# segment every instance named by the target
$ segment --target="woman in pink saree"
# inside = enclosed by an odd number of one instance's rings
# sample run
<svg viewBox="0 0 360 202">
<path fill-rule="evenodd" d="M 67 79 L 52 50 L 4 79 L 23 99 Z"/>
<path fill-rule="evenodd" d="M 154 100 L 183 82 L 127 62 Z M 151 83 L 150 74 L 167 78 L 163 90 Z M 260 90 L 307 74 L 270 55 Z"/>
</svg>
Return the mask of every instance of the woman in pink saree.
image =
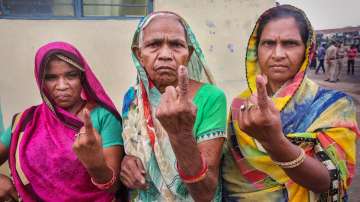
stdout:
<svg viewBox="0 0 360 202">
<path fill-rule="evenodd" d="M 102 202 L 115 200 L 115 196 L 119 183 L 118 177 L 120 163 L 123 153 L 121 118 L 113 103 L 78 50 L 70 44 L 62 42 L 54 42 L 42 46 L 35 55 L 35 76 L 43 102 L 39 105 L 31 107 L 14 117 L 12 126 L 7 129 L 0 137 L 0 164 L 9 159 L 12 180 L 4 175 L 0 175 L 0 201 L 15 201 L 19 199 L 26 202 L 39 201 L 95 201 Z"/>
</svg>

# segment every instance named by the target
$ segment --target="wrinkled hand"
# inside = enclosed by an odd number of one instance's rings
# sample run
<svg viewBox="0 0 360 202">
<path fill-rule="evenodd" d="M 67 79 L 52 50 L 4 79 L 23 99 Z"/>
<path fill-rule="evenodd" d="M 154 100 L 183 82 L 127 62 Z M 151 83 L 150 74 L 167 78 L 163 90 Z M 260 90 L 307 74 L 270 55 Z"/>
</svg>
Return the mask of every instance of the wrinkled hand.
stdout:
<svg viewBox="0 0 360 202">
<path fill-rule="evenodd" d="M 6 201 L 13 202 L 18 201 L 18 196 L 17 191 L 16 191 L 14 186 L 10 178 L 2 174 L 0 174 L 0 201 Z"/>
<path fill-rule="evenodd" d="M 146 173 L 140 159 L 134 156 L 128 155 L 126 155 L 123 159 L 121 164 L 120 179 L 124 185 L 132 189 L 146 189 L 148 186 L 145 180 L 145 175 Z"/>
<path fill-rule="evenodd" d="M 105 165 L 105 160 L 103 152 L 102 143 L 101 137 L 93 126 L 90 117 L 90 112 L 85 108 L 84 119 L 84 126 L 80 130 L 77 136 L 73 145 L 73 150 L 78 158 L 87 169 L 95 169 Z"/>
<path fill-rule="evenodd" d="M 238 121 L 240 129 L 256 139 L 261 143 L 268 144 L 272 144 L 277 142 L 284 137 L 282 132 L 282 128 L 280 116 L 280 112 L 276 109 L 274 104 L 268 96 L 266 89 L 266 85 L 267 81 L 266 76 L 258 75 L 256 79 L 257 89 L 257 94 L 252 95 L 248 101 L 241 108 L 239 114 Z"/>
<path fill-rule="evenodd" d="M 178 69 L 178 87 L 168 86 L 165 90 L 161 97 L 161 100 L 156 112 L 156 116 L 164 128 L 168 133 L 170 137 L 174 135 L 181 134 L 192 134 L 193 126 L 195 121 L 196 115 L 197 110 L 191 99 L 189 95 L 189 81 L 187 69 L 186 67 L 181 65 Z"/>
</svg>

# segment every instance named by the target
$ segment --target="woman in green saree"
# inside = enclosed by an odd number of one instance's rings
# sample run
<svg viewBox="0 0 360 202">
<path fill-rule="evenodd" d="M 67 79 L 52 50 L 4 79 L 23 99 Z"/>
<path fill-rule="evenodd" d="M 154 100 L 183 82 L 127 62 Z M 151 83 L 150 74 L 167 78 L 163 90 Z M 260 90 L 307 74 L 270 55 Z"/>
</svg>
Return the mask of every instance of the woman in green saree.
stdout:
<svg viewBox="0 0 360 202">
<path fill-rule="evenodd" d="M 169 12 L 155 12 L 146 17 L 139 25 L 135 33 L 132 46 L 134 62 L 138 73 L 137 84 L 129 89 L 125 96 L 123 110 L 124 129 L 123 134 L 126 156 L 122 162 L 120 178 L 125 185 L 133 189 L 132 199 L 136 201 L 221 201 L 219 177 L 219 169 L 222 147 L 224 141 L 226 120 L 226 101 L 224 93 L 212 84 L 213 80 L 206 66 L 203 54 L 190 28 L 179 15 Z"/>
</svg>

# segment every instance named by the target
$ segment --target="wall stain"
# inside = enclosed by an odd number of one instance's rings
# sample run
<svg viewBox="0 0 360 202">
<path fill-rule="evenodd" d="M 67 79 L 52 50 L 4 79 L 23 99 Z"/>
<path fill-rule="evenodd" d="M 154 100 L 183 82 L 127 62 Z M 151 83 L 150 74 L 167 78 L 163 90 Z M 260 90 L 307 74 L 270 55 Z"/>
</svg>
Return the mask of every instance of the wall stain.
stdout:
<svg viewBox="0 0 360 202">
<path fill-rule="evenodd" d="M 212 45 L 210 45 L 209 50 L 209 52 L 213 52 L 214 48 L 214 46 Z"/>
<path fill-rule="evenodd" d="M 228 50 L 232 53 L 236 52 L 235 51 L 235 45 L 231 43 L 230 42 L 227 46 Z"/>
<path fill-rule="evenodd" d="M 216 27 L 215 23 L 209 20 L 208 21 L 207 19 L 206 24 L 209 28 L 215 28 Z"/>
</svg>

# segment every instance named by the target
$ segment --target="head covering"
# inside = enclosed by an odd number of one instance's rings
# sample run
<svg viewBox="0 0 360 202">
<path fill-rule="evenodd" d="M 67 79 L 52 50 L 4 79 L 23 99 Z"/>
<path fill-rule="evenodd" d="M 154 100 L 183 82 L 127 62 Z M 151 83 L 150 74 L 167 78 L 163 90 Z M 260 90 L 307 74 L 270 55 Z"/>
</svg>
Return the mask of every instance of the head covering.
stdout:
<svg viewBox="0 0 360 202">
<path fill-rule="evenodd" d="M 75 135 L 84 124 L 79 118 L 59 107 L 54 103 L 44 90 L 43 83 L 46 67 L 50 57 L 54 56 L 82 70 L 83 77 L 82 82 L 82 98 L 90 102 L 96 102 L 96 104 L 108 109 L 116 117 L 120 120 L 120 116 L 112 102 L 90 68 L 86 61 L 77 49 L 68 43 L 62 42 L 54 42 L 42 46 L 37 52 L 35 58 L 35 76 L 43 101 L 40 105 L 29 108 L 23 112 L 19 121 L 13 131 L 10 147 L 9 163 L 15 186 L 21 198 L 26 201 L 111 201 L 114 197 L 114 195 L 98 189 L 91 183 L 89 174 L 85 168 L 78 159 L 72 150 L 72 146 L 75 139 Z"/>
<path fill-rule="evenodd" d="M 153 82 L 149 79 L 148 75 L 136 56 L 134 49 L 139 47 L 139 38 L 144 27 L 149 24 L 151 20 L 155 19 L 161 16 L 171 15 L 176 17 L 185 29 L 186 37 L 188 45 L 195 48 L 187 65 L 190 78 L 199 81 L 213 83 L 212 77 L 206 66 L 205 59 L 199 44 L 189 26 L 180 16 L 174 13 L 165 11 L 155 12 L 145 17 L 139 24 L 134 35 L 132 46 L 133 51 L 132 56 L 137 72 L 137 84 L 129 89 L 124 98 L 123 110 L 124 126 L 123 134 L 125 151 L 127 155 L 133 155 L 141 159 L 147 173 L 147 178 L 152 182 L 146 192 L 140 192 L 141 199 L 145 201 L 164 200 L 182 200 L 186 201 L 191 199 L 190 195 L 187 191 L 186 187 L 181 181 L 176 170 L 175 165 L 176 159 L 166 132 L 162 127 L 160 123 L 155 116 L 155 108 L 159 105 L 161 95 L 158 89 L 154 86 Z"/>
<path fill-rule="evenodd" d="M 184 28 L 185 30 L 187 42 L 189 47 L 193 47 L 194 51 L 192 54 L 187 66 L 189 78 L 197 81 L 201 81 L 205 82 L 214 83 L 214 80 L 211 73 L 208 69 L 206 63 L 203 53 L 197 40 L 189 25 L 185 21 L 185 20 L 178 15 L 172 12 L 166 11 L 157 11 L 159 12 L 154 12 L 144 18 L 138 25 L 134 35 L 132 45 L 131 44 L 132 52 L 132 58 L 136 68 L 137 72 L 137 84 L 141 84 L 144 85 L 144 88 L 149 95 L 151 103 L 156 106 L 159 104 L 160 93 L 158 89 L 154 86 L 152 81 L 149 79 L 145 69 L 140 63 L 134 51 L 134 48 L 140 48 L 140 38 L 142 34 L 143 30 L 150 22 L 158 17 L 162 16 L 171 15 L 176 17 Z"/>
<path fill-rule="evenodd" d="M 294 95 L 301 84 L 304 78 L 306 70 L 309 64 L 309 57 L 310 53 L 314 51 L 315 45 L 315 34 L 313 29 L 305 14 L 300 10 L 294 7 L 287 5 L 283 5 L 274 8 L 285 7 L 289 9 L 293 9 L 294 11 L 299 12 L 305 17 L 308 28 L 309 35 L 308 39 L 305 44 L 305 54 L 306 56 L 296 75 L 292 79 L 292 80 L 286 83 L 278 90 L 276 94 L 273 98 L 278 109 L 282 110 L 290 100 L 293 95 Z M 265 11 L 263 15 L 259 18 L 253 31 L 249 39 L 247 48 L 245 61 L 246 71 L 246 75 L 248 86 L 249 92 L 252 93 L 256 92 L 256 75 L 260 74 L 261 72 L 258 61 L 257 54 L 257 41 L 260 36 L 257 36 L 257 31 L 259 26 L 259 22 L 263 19 L 263 16 L 267 14 L 271 9 L 267 10 L 269 11 Z"/>
<path fill-rule="evenodd" d="M 246 58 L 246 76 L 249 88 L 232 101 L 228 127 L 229 151 L 235 160 L 237 169 L 229 170 L 226 166 L 227 162 L 224 163 L 223 172 L 225 193 L 240 192 L 244 199 L 264 193 L 264 200 L 271 200 L 269 196 L 288 201 L 313 201 L 320 198 L 325 199 L 341 199 L 346 196 L 345 191 L 348 187 L 355 171 L 355 140 L 358 133 L 354 104 L 350 97 L 341 92 L 320 88 L 305 76 L 305 72 L 309 65 L 309 58 L 311 51 L 314 51 L 315 34 L 307 17 L 300 9 L 287 5 L 283 5 L 266 10 L 256 23 L 248 43 Z M 304 149 L 308 155 L 316 157 L 328 168 L 332 182 L 329 192 L 322 194 L 316 194 L 292 181 L 281 168 L 276 166 L 258 141 L 245 133 L 239 128 L 237 117 L 241 106 L 256 90 L 256 75 L 261 73 L 258 61 L 256 40 L 260 37 L 256 35 L 259 23 L 267 13 L 277 9 L 287 9 L 301 14 L 307 22 L 309 35 L 308 40 L 305 44 L 305 57 L 303 62 L 295 76 L 287 81 L 272 97 L 275 107 L 280 111 L 283 132 L 292 143 L 298 145 Z M 239 187 L 235 187 L 228 182 L 239 175 L 243 177 L 242 181 L 249 189 L 239 190 Z M 275 191 L 282 190 L 285 185 L 286 190 L 278 192 L 280 195 L 275 196 Z"/>
</svg>

